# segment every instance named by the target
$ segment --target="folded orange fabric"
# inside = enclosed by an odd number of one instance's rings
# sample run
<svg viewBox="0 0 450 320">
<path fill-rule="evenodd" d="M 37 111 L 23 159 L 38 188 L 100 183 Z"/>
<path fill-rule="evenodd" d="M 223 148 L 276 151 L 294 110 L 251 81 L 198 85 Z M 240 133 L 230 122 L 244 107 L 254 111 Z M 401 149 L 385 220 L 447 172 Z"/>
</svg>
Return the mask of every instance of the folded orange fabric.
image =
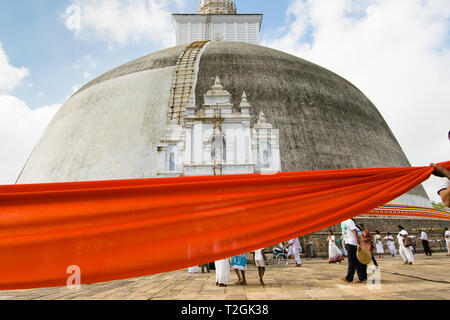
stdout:
<svg viewBox="0 0 450 320">
<path fill-rule="evenodd" d="M 286 173 L 267 175 L 252 174 L 246 175 L 194 177 L 25 185 L 0 186 L 0 289 L 22 289 L 59 286 L 65 286 L 68 276 L 66 272 L 69 266 L 78 266 L 81 271 L 81 283 L 85 284 L 143 276 L 177 270 L 234 256 L 327 228 L 387 203 L 412 189 L 429 178 L 433 171 L 432 167 L 339 170 Z M 450 162 L 439 164 L 450 169 Z"/>
</svg>

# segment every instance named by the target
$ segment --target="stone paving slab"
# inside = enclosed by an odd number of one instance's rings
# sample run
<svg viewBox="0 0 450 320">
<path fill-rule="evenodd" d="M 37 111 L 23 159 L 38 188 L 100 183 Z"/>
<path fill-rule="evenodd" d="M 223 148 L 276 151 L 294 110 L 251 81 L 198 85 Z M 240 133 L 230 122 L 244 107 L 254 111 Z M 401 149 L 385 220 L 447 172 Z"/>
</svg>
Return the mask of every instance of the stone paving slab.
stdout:
<svg viewBox="0 0 450 320">
<path fill-rule="evenodd" d="M 297 269 L 292 261 L 288 266 L 271 265 L 267 267 L 264 279 L 266 286 L 262 286 L 258 283 L 256 267 L 250 265 L 247 271 L 247 286 L 234 285 L 237 279 L 235 273 L 231 272 L 232 280 L 227 288 L 215 287 L 215 272 L 191 275 L 185 270 L 145 277 L 90 285 L 83 285 L 80 290 L 70 290 L 66 288 L 49 288 L 30 290 L 0 291 L 0 300 L 450 300 L 450 258 L 444 254 L 436 254 L 431 257 L 416 255 L 415 265 L 403 265 L 403 261 L 398 257 L 387 257 L 377 259 L 380 267 L 381 285 L 379 289 L 369 289 L 366 284 L 346 284 L 339 279 L 346 275 L 347 263 L 329 264 L 325 259 L 303 259 L 303 266 Z"/>
</svg>

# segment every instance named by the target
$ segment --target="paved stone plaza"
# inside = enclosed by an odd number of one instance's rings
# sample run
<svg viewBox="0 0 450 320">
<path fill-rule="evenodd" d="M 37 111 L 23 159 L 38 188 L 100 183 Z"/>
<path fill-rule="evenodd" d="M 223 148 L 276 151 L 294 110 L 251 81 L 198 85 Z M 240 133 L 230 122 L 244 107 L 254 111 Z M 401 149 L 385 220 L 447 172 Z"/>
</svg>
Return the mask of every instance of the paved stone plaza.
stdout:
<svg viewBox="0 0 450 320">
<path fill-rule="evenodd" d="M 272 265 L 268 267 L 264 279 L 266 283 L 265 288 L 258 284 L 257 271 L 254 266 L 249 266 L 247 273 L 248 286 L 238 286 L 231 284 L 226 288 L 219 288 L 215 286 L 215 275 L 213 270 L 210 274 L 188 274 L 187 270 L 176 271 L 171 273 L 113 282 L 82 286 L 81 290 L 70 290 L 66 288 L 55 288 L 32 290 L 8 291 L 0 291 L 0 300 L 155 300 L 293 300 L 431 300 L 450 300 L 450 258 L 441 253 L 428 257 L 421 255 L 416 255 L 416 264 L 404 266 L 399 257 L 393 258 L 389 256 L 378 260 L 381 272 L 381 288 L 368 290 L 366 284 L 345 284 L 339 279 L 346 275 L 347 263 L 343 261 L 342 265 L 331 265 L 322 259 L 303 259 L 304 267 L 296 268 L 292 262 L 287 266 Z M 232 272 L 232 283 L 236 282 L 237 276 Z"/>
</svg>

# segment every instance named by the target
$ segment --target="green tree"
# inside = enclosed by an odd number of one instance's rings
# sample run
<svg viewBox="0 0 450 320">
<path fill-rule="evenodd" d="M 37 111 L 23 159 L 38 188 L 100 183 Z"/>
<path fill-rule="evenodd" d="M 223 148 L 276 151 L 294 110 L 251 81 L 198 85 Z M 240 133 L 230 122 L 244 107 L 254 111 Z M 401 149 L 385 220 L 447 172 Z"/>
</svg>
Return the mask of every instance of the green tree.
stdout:
<svg viewBox="0 0 450 320">
<path fill-rule="evenodd" d="M 432 203 L 433 207 L 436 209 L 446 210 L 450 210 L 450 208 L 447 207 L 444 203 L 440 202 L 441 203 L 433 202 Z"/>
</svg>

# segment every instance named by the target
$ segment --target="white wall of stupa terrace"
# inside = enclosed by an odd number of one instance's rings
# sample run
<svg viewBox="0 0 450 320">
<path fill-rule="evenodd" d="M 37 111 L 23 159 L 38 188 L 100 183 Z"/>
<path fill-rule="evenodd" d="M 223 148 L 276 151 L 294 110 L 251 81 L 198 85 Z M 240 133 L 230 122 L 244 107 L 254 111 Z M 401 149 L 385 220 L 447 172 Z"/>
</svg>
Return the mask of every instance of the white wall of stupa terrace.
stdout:
<svg viewBox="0 0 450 320">
<path fill-rule="evenodd" d="M 216 41 L 223 41 L 244 42 L 252 44 L 259 44 L 260 40 L 260 32 L 263 16 L 262 14 L 238 14 L 233 1 L 227 0 L 204 0 L 201 4 L 198 14 L 173 14 L 173 20 L 176 37 L 176 45 L 188 44 L 197 41 L 205 41 L 209 40 Z"/>
</svg>

